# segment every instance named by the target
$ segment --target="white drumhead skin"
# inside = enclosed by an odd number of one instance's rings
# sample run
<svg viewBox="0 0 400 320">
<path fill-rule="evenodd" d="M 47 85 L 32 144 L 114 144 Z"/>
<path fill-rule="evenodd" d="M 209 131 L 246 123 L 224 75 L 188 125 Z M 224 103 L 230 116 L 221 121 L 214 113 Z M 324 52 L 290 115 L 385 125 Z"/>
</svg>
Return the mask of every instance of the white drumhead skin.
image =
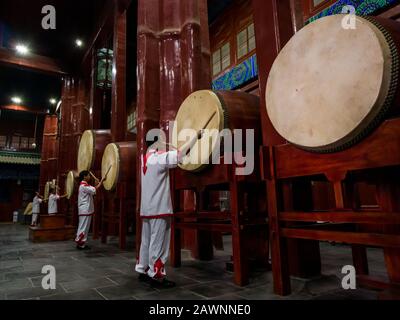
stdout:
<svg viewBox="0 0 400 320">
<path fill-rule="evenodd" d="M 50 188 L 50 184 L 51 184 L 50 182 L 46 182 L 45 188 L 44 191 L 44 199 L 48 199 L 49 198 Z"/>
<path fill-rule="evenodd" d="M 78 172 L 81 172 L 85 170 L 90 170 L 93 164 L 95 155 L 95 139 L 94 132 L 90 130 L 86 130 L 83 134 L 80 140 L 77 162 Z"/>
<path fill-rule="evenodd" d="M 380 111 L 389 91 L 392 58 L 388 44 L 382 33 L 375 25 L 361 17 L 356 17 L 356 29 L 342 29 L 343 15 L 334 15 L 317 20 L 300 30 L 283 49 L 275 61 L 269 76 L 266 91 L 266 105 L 270 120 L 280 135 L 290 142 L 301 147 L 317 149 L 336 146 L 350 142 L 354 136 L 361 133 Z"/>
<path fill-rule="evenodd" d="M 102 162 L 102 177 L 104 177 L 111 166 L 113 167 L 110 170 L 104 183 L 104 188 L 108 191 L 114 190 L 117 184 L 119 179 L 120 159 L 119 149 L 117 145 L 111 142 L 106 148 L 103 155 Z"/>
<path fill-rule="evenodd" d="M 173 130 L 173 139 L 172 143 L 174 147 L 180 148 L 190 140 L 190 137 L 186 137 L 184 129 L 193 129 L 196 133 L 202 129 L 214 130 L 219 133 L 224 127 L 224 112 L 219 97 L 213 92 L 209 90 L 202 90 L 193 93 L 187 97 L 181 106 L 178 112 Z M 204 137 L 196 143 L 184 161 L 189 161 L 189 158 L 196 159 L 192 163 L 182 164 L 180 168 L 187 171 L 199 171 L 210 163 L 210 157 L 214 149 L 217 145 L 218 140 L 209 132 L 205 132 Z M 211 120 L 206 127 L 205 127 L 210 118 Z"/>
<path fill-rule="evenodd" d="M 67 176 L 65 186 L 66 193 L 67 195 L 67 199 L 71 199 L 72 196 L 74 192 L 75 186 L 75 175 L 73 171 L 70 171 Z"/>
</svg>

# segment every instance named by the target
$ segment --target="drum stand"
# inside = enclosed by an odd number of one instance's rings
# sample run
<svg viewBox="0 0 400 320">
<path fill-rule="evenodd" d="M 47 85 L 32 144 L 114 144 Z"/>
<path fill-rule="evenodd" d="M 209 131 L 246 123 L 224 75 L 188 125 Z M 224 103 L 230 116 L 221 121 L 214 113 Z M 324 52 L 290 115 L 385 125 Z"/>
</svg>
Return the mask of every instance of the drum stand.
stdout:
<svg viewBox="0 0 400 320">
<path fill-rule="evenodd" d="M 210 166 L 200 174 L 185 172 L 179 169 L 175 170 L 173 179 L 174 191 L 174 214 L 172 226 L 171 247 L 171 263 L 173 267 L 181 267 L 181 230 L 195 230 L 203 232 L 226 232 L 232 234 L 233 263 L 234 271 L 234 282 L 238 285 L 243 286 L 249 283 L 249 263 L 251 253 L 255 253 L 258 266 L 268 267 L 269 247 L 268 241 L 267 212 L 258 212 L 256 201 L 251 201 L 249 197 L 256 196 L 257 191 L 262 190 L 263 184 L 259 177 L 258 171 L 249 176 L 235 176 L 236 165 L 219 164 Z M 230 191 L 230 211 L 210 211 L 208 205 L 209 191 Z M 196 211 L 183 211 L 181 204 L 181 196 L 184 190 L 193 191 L 196 195 Z"/>
<path fill-rule="evenodd" d="M 104 195 L 101 226 L 101 237 L 102 243 L 106 243 L 109 235 L 119 235 L 119 249 L 125 250 L 127 246 L 127 233 L 129 224 L 134 222 L 135 216 L 134 214 L 129 215 L 127 208 L 131 207 L 133 213 L 135 206 L 133 199 L 128 195 L 126 183 L 122 182 L 123 183 L 118 183 L 116 191 L 112 193 L 105 193 Z"/>
<path fill-rule="evenodd" d="M 340 242 L 350 244 L 352 248 L 353 263 L 357 274 L 357 284 L 378 289 L 386 290 L 380 297 L 394 297 L 399 298 L 400 270 L 400 192 L 399 188 L 400 170 L 400 119 L 392 119 L 385 122 L 367 138 L 352 148 L 332 154 L 317 154 L 303 151 L 289 144 L 261 148 L 262 174 L 267 183 L 267 193 L 272 256 L 272 264 L 275 293 L 286 296 L 291 293 L 290 282 L 288 243 L 288 239 Z M 293 199 L 295 194 L 291 193 L 290 184 L 300 177 L 313 181 L 314 177 L 323 175 L 333 186 L 335 201 L 335 208 L 326 212 L 308 211 L 295 211 L 287 205 L 282 205 L 281 198 Z M 367 174 L 369 183 L 372 179 L 378 188 L 376 193 L 379 210 L 361 210 L 354 203 L 354 186 L 356 181 L 365 179 Z M 369 273 L 366 246 L 383 248 L 389 281 L 371 277 Z M 322 221 L 327 223 L 316 223 Z"/>
</svg>

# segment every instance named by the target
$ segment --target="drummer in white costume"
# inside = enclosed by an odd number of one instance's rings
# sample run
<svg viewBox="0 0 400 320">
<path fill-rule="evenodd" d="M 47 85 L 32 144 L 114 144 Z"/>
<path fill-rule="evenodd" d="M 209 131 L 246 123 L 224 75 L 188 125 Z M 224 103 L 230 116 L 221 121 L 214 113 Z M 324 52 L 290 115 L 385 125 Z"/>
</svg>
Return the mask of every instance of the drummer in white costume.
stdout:
<svg viewBox="0 0 400 320">
<path fill-rule="evenodd" d="M 151 285 L 155 287 L 174 287 L 175 283 L 166 279 L 165 265 L 168 259 L 169 255 L 171 228 L 171 218 L 173 211 L 170 186 L 169 169 L 176 168 L 182 159 L 202 135 L 204 131 L 201 131 L 199 136 L 195 137 L 188 143 L 179 150 L 166 152 L 165 143 L 161 142 L 155 143 L 148 148 L 146 155 L 142 157 L 141 169 L 141 184 L 142 188 L 141 197 L 141 207 L 140 212 L 142 220 L 142 237 L 140 250 L 138 260 L 135 268 L 139 275 L 139 280 L 144 281 L 150 281 Z"/>
<path fill-rule="evenodd" d="M 43 197 L 38 193 L 40 192 L 36 192 L 36 194 L 33 200 L 32 205 L 32 221 L 31 226 L 37 226 L 37 222 L 38 216 L 40 213 L 40 205 L 43 201 Z"/>
<path fill-rule="evenodd" d="M 78 198 L 78 205 L 79 223 L 76 237 L 75 241 L 77 245 L 77 249 L 82 250 L 86 250 L 90 248 L 86 245 L 92 218 L 94 214 L 94 196 L 96 195 L 96 191 L 101 187 L 103 183 L 105 178 L 104 178 L 98 183 L 96 187 L 91 186 L 89 183 L 91 180 L 91 175 L 89 171 L 84 171 L 80 173 L 79 179 L 81 180 L 80 184 Z"/>
<path fill-rule="evenodd" d="M 58 212 L 58 205 L 57 201 L 61 199 L 66 197 L 67 195 L 60 196 L 57 191 L 58 191 L 59 188 L 58 187 L 54 187 L 50 189 L 50 194 L 48 200 L 48 214 L 51 215 L 56 215 Z"/>
</svg>

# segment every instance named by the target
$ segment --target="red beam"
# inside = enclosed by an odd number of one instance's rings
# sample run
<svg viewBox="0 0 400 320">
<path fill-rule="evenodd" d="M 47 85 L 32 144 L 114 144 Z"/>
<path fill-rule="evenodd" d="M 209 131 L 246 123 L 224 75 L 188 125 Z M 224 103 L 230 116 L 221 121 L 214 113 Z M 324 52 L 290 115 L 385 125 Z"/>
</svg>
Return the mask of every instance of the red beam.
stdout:
<svg viewBox="0 0 400 320">
<path fill-rule="evenodd" d="M 174 227 L 178 229 L 182 229 L 203 230 L 215 232 L 231 232 L 232 230 L 232 225 L 230 224 L 207 223 L 200 223 L 194 222 L 196 223 L 176 223 L 175 222 Z"/>
<path fill-rule="evenodd" d="M 15 105 L 7 105 L 5 106 L 0 106 L 0 110 L 7 110 L 21 112 L 26 112 L 36 114 L 41 114 L 43 115 L 48 113 L 46 111 L 36 110 L 31 110 L 33 109 L 25 106 Z"/>
<path fill-rule="evenodd" d="M 377 16 L 384 18 L 391 19 L 395 19 L 399 17 L 400 15 L 400 5 L 398 5 L 384 12 Z"/>
<path fill-rule="evenodd" d="M 326 222 L 345 223 L 373 224 L 400 224 L 400 214 L 396 213 L 374 212 L 339 212 L 284 212 L 280 213 L 279 220 L 282 221 L 311 222 L 322 221 Z"/>
<path fill-rule="evenodd" d="M 357 244 L 371 246 L 400 248 L 400 236 L 396 235 L 390 235 L 367 233 L 347 232 L 325 231 L 313 230 L 299 229 L 295 229 L 283 228 L 281 231 L 281 235 L 286 238 L 301 239 L 311 240 L 328 241 L 341 242 L 351 244 Z"/>
<path fill-rule="evenodd" d="M 48 57 L 32 54 L 26 57 L 18 56 L 12 51 L 4 48 L 0 48 L 0 64 L 11 65 L 9 66 L 19 67 L 23 68 L 51 74 L 63 75 L 68 74 L 64 67 L 56 60 Z"/>
</svg>

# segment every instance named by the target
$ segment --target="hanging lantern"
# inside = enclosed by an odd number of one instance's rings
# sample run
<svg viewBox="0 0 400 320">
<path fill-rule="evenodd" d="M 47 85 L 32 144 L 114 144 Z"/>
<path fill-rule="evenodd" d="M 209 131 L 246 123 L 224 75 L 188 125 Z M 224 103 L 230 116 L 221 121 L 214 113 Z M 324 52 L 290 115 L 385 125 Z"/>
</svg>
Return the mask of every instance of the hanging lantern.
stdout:
<svg viewBox="0 0 400 320">
<path fill-rule="evenodd" d="M 105 48 L 104 48 L 97 50 L 97 82 L 96 80 L 97 87 L 104 89 L 110 89 L 112 86 L 112 76 L 113 54 L 113 50 Z"/>
</svg>

